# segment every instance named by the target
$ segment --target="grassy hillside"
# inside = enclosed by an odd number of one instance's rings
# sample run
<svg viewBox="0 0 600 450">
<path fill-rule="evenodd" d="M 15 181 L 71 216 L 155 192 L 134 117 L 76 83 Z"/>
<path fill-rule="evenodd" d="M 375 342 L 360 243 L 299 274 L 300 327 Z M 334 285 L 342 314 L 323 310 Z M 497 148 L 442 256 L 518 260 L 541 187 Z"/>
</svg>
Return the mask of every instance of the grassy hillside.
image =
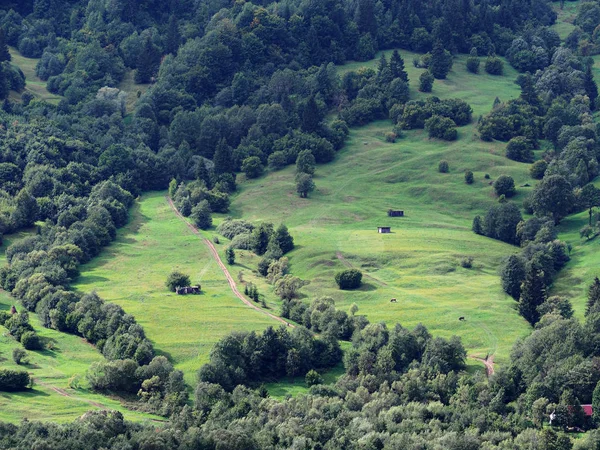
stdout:
<svg viewBox="0 0 600 450">
<path fill-rule="evenodd" d="M 27 370 L 35 380 L 34 388 L 26 392 L 10 393 L 0 391 L 0 421 L 18 422 L 25 418 L 32 420 L 50 420 L 60 422 L 70 421 L 93 409 L 113 409 L 120 410 L 128 420 L 148 420 L 154 416 L 126 410 L 118 401 L 88 391 L 85 379 L 85 372 L 93 362 L 102 360 L 102 355 L 92 346 L 79 337 L 40 327 L 36 314 L 30 314 L 30 321 L 48 348 L 43 351 L 27 351 L 30 361 L 28 365 L 17 366 L 12 359 L 12 350 L 22 346 L 8 335 L 5 328 L 0 327 L 0 368 Z M 14 301 L 5 291 L 0 291 L 0 310 L 9 310 Z M 4 250 L 12 242 L 26 233 L 4 237 L 4 244 L 1 248 L 0 264 L 4 265 Z"/>
<path fill-rule="evenodd" d="M 172 212 L 162 193 L 149 193 L 137 202 L 132 211 L 130 224 L 119 231 L 117 240 L 90 263 L 82 267 L 82 275 L 73 287 L 85 292 L 95 290 L 103 299 L 119 304 L 143 326 L 149 339 L 154 343 L 158 352 L 168 357 L 180 369 L 184 371 L 187 383 L 194 385 L 196 372 L 202 363 L 207 362 L 210 350 L 217 341 L 232 331 L 265 329 L 268 325 L 278 326 L 277 322 L 258 312 L 251 310 L 233 295 L 223 274 L 204 243 Z M 202 286 L 202 295 L 177 296 L 164 286 L 167 275 L 175 268 L 190 275 L 193 283 L 199 282 Z M 219 251 L 224 251 L 223 246 L 217 246 Z"/>
<path fill-rule="evenodd" d="M 39 59 L 33 58 L 27 58 L 21 55 L 17 49 L 11 46 L 9 50 L 12 58 L 11 63 L 19 67 L 23 72 L 26 78 L 26 90 L 30 92 L 36 97 L 57 105 L 62 97 L 49 92 L 46 87 L 46 82 L 37 77 L 35 72 L 35 68 Z M 11 95 L 13 100 L 20 99 L 20 95 L 13 92 Z"/>
<path fill-rule="evenodd" d="M 501 259 L 519 249 L 473 234 L 470 230 L 473 215 L 481 214 L 496 201 L 489 182 L 503 173 L 512 175 L 518 185 L 532 182 L 528 175 L 527 166 L 504 158 L 505 143 L 484 143 L 475 136 L 475 125 L 460 128 L 459 140 L 453 143 L 429 140 L 423 131 L 412 131 L 394 144 L 384 142 L 384 133 L 393 129 L 390 122 L 382 121 L 352 131 L 347 145 L 339 153 L 334 163 L 318 167 L 315 179 L 317 189 L 309 199 L 301 199 L 295 194 L 294 167 L 272 173 L 261 179 L 243 182 L 232 204 L 232 215 L 254 221 L 267 220 L 278 223 L 284 219 L 299 246 L 290 254 L 292 273 L 312 282 L 304 290 L 306 296 L 331 295 L 340 308 L 347 309 L 353 302 L 373 321 L 400 322 L 408 327 L 423 322 L 432 332 L 444 336 L 460 334 L 471 355 L 484 356 L 495 353 L 497 361 L 506 361 L 509 350 L 516 338 L 528 333 L 529 328 L 514 310 L 515 302 L 502 292 L 497 272 Z M 470 75 L 465 68 L 465 56 L 456 58 L 454 68 L 447 80 L 436 80 L 432 96 L 462 98 L 473 106 L 475 118 L 489 111 L 496 96 L 504 100 L 518 96 L 518 87 L 513 83 L 516 73 L 506 65 L 506 76 Z M 364 286 L 359 291 L 343 292 L 336 289 L 333 274 L 347 266 L 360 267 L 366 274 Z M 409 74 L 412 98 L 424 97 L 413 88 L 422 70 L 412 67 L 412 54 L 403 52 Z M 404 209 L 407 215 L 403 218 L 387 218 L 387 208 Z M 463 256 L 475 257 L 474 269 L 461 268 L 459 262 Z M 450 163 L 450 174 L 438 174 L 437 165 L 443 158 Z M 464 183 L 465 169 L 474 170 L 476 182 L 469 186 Z M 377 234 L 377 226 L 392 226 L 392 235 Z M 341 68 L 341 72 L 377 62 L 353 63 Z M 241 261 L 255 267 L 258 258 L 246 255 Z M 531 188 L 518 188 L 517 202 Z M 458 316 L 466 316 L 466 322 L 458 322 Z M 389 303 L 390 298 L 398 298 L 398 304 Z M 483 178 L 488 172 L 491 180 Z"/>
</svg>

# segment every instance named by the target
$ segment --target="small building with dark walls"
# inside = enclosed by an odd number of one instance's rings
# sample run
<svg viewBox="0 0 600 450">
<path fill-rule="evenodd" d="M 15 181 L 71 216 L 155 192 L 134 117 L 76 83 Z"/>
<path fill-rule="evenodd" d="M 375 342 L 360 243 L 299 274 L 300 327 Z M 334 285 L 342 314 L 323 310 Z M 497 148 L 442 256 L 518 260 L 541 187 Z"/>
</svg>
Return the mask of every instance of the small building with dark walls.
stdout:
<svg viewBox="0 0 600 450">
<path fill-rule="evenodd" d="M 378 227 L 378 233 L 383 234 L 391 233 L 391 227 Z"/>
</svg>

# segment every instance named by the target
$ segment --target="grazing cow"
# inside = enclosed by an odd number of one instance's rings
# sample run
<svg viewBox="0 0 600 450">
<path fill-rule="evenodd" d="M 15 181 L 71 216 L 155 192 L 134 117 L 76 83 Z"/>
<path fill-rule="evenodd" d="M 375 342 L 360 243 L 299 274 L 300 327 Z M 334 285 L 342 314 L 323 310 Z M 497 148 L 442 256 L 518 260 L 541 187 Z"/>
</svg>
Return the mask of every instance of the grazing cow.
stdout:
<svg viewBox="0 0 600 450">
<path fill-rule="evenodd" d="M 397 303 L 397 299 L 395 298 L 393 298 L 389 301 L 392 303 Z"/>
<path fill-rule="evenodd" d="M 460 316 L 462 317 L 459 317 L 459 321 L 465 321 L 466 320 L 464 316 Z"/>
</svg>

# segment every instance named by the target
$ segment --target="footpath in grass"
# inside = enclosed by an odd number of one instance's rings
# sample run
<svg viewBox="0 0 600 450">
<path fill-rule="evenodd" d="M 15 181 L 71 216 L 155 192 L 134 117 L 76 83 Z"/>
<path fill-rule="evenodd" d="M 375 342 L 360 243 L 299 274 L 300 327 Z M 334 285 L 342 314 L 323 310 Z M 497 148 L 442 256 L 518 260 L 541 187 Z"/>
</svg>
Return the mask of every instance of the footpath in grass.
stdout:
<svg viewBox="0 0 600 450">
<path fill-rule="evenodd" d="M 0 368 L 28 371 L 35 380 L 33 389 L 22 392 L 0 392 L 0 421 L 19 422 L 23 419 L 62 422 L 72 421 L 89 410 L 108 409 L 121 411 L 128 420 L 142 421 L 151 419 L 155 416 L 127 410 L 120 402 L 92 392 L 88 389 L 84 374 L 92 363 L 104 359 L 97 349 L 79 337 L 44 328 L 40 324 L 36 314 L 30 314 L 30 321 L 47 346 L 43 351 L 27 351 L 29 364 L 17 366 L 12 359 L 12 350 L 23 347 L 8 335 L 5 328 L 0 327 Z M 4 251 L 10 243 L 27 235 L 27 231 L 4 237 L 4 243 L 0 250 L 0 264 L 5 264 Z M 16 302 L 5 292 L 0 290 L 0 310 L 8 310 Z"/>
<path fill-rule="evenodd" d="M 214 344 L 232 331 L 262 330 L 268 326 L 279 326 L 280 324 L 261 313 L 250 309 L 234 296 L 221 269 L 212 257 L 208 248 L 171 209 L 166 200 L 164 192 L 145 194 L 135 205 L 130 213 L 130 223 L 119 231 L 117 240 L 103 251 L 100 256 L 81 268 L 82 273 L 74 287 L 83 292 L 95 291 L 106 300 L 120 305 L 139 322 L 159 353 L 167 356 L 176 367 L 184 371 L 186 382 L 193 386 L 196 380 L 196 373 L 200 366 L 208 361 L 210 351 Z M 168 291 L 165 285 L 166 276 L 173 270 L 179 270 L 190 275 L 192 284 L 200 283 L 202 287 L 201 295 L 180 296 Z M 215 245 L 222 256 L 225 249 L 224 245 Z"/>
<path fill-rule="evenodd" d="M 474 75 L 466 72 L 464 56 L 459 56 L 447 80 L 436 80 L 432 94 L 444 98 L 462 98 L 474 108 L 474 124 L 459 129 L 459 140 L 451 143 L 428 139 L 424 130 L 410 131 L 395 143 L 385 142 L 384 135 L 394 126 L 387 120 L 352 130 L 347 144 L 332 163 L 317 167 L 315 178 L 317 189 L 308 199 L 300 199 L 295 192 L 294 167 L 269 174 L 258 180 L 244 181 L 233 199 L 231 215 L 253 221 L 286 222 L 298 247 L 289 254 L 292 274 L 311 282 L 303 290 L 306 300 L 325 295 L 333 297 L 339 308 L 347 310 L 354 302 L 372 322 L 400 323 L 411 328 L 421 321 L 435 335 L 449 337 L 455 334 L 461 336 L 469 354 L 481 357 L 494 353 L 496 363 L 506 362 L 515 339 L 529 334 L 530 328 L 515 310 L 516 302 L 502 292 L 498 270 L 502 259 L 520 249 L 501 242 L 475 235 L 471 230 L 472 218 L 497 202 L 490 183 L 502 173 L 513 176 L 517 185 L 534 184 L 528 174 L 528 165 L 508 160 L 504 155 L 506 143 L 484 143 L 474 134 L 477 117 L 490 111 L 497 95 L 503 100 L 518 97 L 520 88 L 513 83 L 517 73 L 506 64 L 506 76 Z M 366 274 L 363 287 L 356 291 L 339 292 L 334 282 L 335 273 L 349 266 L 361 269 Z M 411 98 L 424 98 L 415 89 L 421 70 L 411 66 L 412 53 L 402 52 L 411 82 Z M 340 72 L 378 64 L 375 60 L 367 63 L 352 63 L 340 68 Z M 255 267 L 259 259 L 244 253 L 239 260 L 250 267 Z M 450 173 L 441 175 L 436 168 L 441 159 L 449 161 Z M 388 208 L 405 210 L 405 218 L 387 218 Z M 475 173 L 475 184 L 465 185 L 463 172 L 468 169 Z M 519 187 L 515 201 L 519 203 L 532 187 Z M 472 270 L 461 267 L 460 261 L 469 256 L 474 258 Z M 377 234 L 377 226 L 392 226 L 392 234 Z M 390 303 L 390 298 L 398 298 L 398 303 Z M 271 294 L 271 302 L 278 303 Z"/>
</svg>

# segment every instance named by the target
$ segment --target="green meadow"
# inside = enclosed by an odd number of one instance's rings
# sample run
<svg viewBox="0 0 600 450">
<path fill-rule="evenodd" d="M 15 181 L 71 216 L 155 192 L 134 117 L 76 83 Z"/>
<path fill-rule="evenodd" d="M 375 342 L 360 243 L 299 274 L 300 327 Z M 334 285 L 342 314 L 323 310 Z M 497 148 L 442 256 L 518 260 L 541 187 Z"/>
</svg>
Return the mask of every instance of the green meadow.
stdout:
<svg viewBox="0 0 600 450">
<path fill-rule="evenodd" d="M 82 267 L 82 274 L 74 285 L 75 289 L 85 292 L 95 291 L 106 300 L 120 305 L 140 323 L 155 346 L 158 353 L 167 356 L 175 367 L 184 371 L 186 381 L 191 385 L 195 384 L 195 375 L 200 366 L 208 361 L 210 349 L 221 338 L 233 331 L 265 329 L 269 325 L 278 326 L 278 322 L 259 312 L 250 309 L 234 296 L 220 268 L 210 254 L 208 248 L 197 235 L 193 234 L 182 220 L 175 215 L 168 204 L 163 193 L 150 193 L 143 196 L 132 209 L 129 224 L 118 232 L 117 240 L 90 263 Z M 190 275 L 193 284 L 201 283 L 202 295 L 179 296 L 165 288 L 166 276 L 175 268 Z M 224 246 L 216 246 L 220 252 L 224 252 Z"/>
<path fill-rule="evenodd" d="M 154 416 L 128 410 L 117 400 L 94 393 L 89 390 L 85 378 L 86 371 L 92 363 L 103 359 L 102 355 L 92 346 L 79 337 L 44 328 L 39 323 L 36 314 L 30 314 L 30 321 L 48 348 L 42 351 L 28 351 L 29 364 L 18 366 L 12 361 L 12 350 L 22 346 L 8 335 L 5 328 L 0 327 L 0 368 L 27 370 L 35 381 L 33 389 L 17 393 L 0 392 L 0 421 L 18 422 L 25 418 L 32 420 L 44 420 L 60 422 L 69 422 L 90 410 L 99 409 L 120 410 L 128 420 L 144 421 L 156 418 Z M 0 264 L 5 264 L 4 251 L 8 245 L 16 239 L 23 237 L 26 233 L 4 237 L 4 243 L 0 250 Z M 0 290 L 0 310 L 9 310 L 14 301 L 6 292 Z"/>
<path fill-rule="evenodd" d="M 10 52 L 12 59 L 11 63 L 19 67 L 25 76 L 26 80 L 26 85 L 25 90 L 30 92 L 37 98 L 57 105 L 62 97 L 51 93 L 47 90 L 45 81 L 43 81 L 36 75 L 35 68 L 39 59 L 35 58 L 29 58 L 22 56 L 16 48 L 10 47 Z M 14 92 L 11 92 L 11 101 L 20 100 L 20 95 Z"/>
</svg>

